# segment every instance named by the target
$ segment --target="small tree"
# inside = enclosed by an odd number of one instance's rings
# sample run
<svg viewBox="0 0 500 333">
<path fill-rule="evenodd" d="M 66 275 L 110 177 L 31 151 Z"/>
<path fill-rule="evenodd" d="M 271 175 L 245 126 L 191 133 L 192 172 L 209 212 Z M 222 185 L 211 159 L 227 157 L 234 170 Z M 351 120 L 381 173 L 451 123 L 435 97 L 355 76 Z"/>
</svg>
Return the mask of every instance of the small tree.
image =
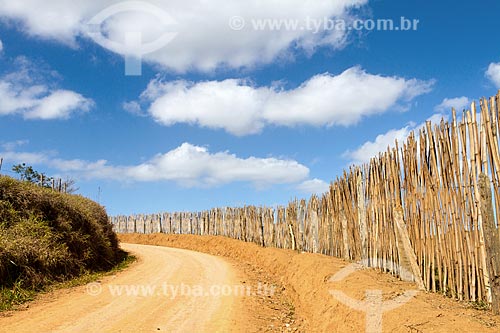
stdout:
<svg viewBox="0 0 500 333">
<path fill-rule="evenodd" d="M 43 173 L 39 173 L 38 171 L 34 170 L 32 166 L 28 166 L 24 163 L 20 164 L 14 165 L 12 170 L 19 175 L 20 180 L 30 182 L 44 187 L 51 188 L 52 186 L 52 182 L 53 178 L 48 176 Z"/>
<path fill-rule="evenodd" d="M 66 193 L 72 194 L 78 191 L 79 189 L 80 188 L 75 186 L 76 182 L 73 178 L 70 178 L 68 177 L 62 182 L 63 190 Z"/>
<path fill-rule="evenodd" d="M 45 174 L 34 170 L 32 166 L 28 166 L 24 163 L 20 164 L 14 165 L 12 170 L 19 175 L 20 180 L 30 182 L 48 188 L 54 187 L 57 191 L 68 193 L 73 193 L 78 192 L 79 188 L 75 186 L 76 182 L 73 178 L 68 177 L 64 180 L 60 179 L 56 179 L 52 177 L 49 177 Z"/>
</svg>

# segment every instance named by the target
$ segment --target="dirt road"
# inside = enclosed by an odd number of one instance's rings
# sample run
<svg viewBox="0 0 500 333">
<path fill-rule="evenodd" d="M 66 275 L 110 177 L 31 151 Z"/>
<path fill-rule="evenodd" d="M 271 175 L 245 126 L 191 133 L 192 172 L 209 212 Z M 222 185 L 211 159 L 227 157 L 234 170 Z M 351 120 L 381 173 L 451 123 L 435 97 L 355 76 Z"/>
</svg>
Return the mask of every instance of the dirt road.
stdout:
<svg viewBox="0 0 500 333">
<path fill-rule="evenodd" d="M 119 235 L 122 242 L 169 246 L 163 247 L 123 244 L 124 249 L 136 253 L 140 260 L 126 270 L 103 279 L 100 283 L 47 294 L 29 305 L 28 310 L 15 312 L 9 317 L 0 317 L 0 332 L 236 332 L 365 332 L 369 323 L 381 326 L 383 332 L 485 332 L 498 333 L 500 325 L 500 316 L 495 316 L 489 311 L 476 310 L 473 303 L 459 302 L 435 293 L 420 292 L 395 307 L 383 312 L 378 322 L 367 318 L 368 307 L 358 309 L 342 299 L 362 301 L 368 298 L 367 291 L 379 291 L 383 298 L 378 309 L 414 289 L 414 284 L 401 281 L 390 275 L 371 270 L 361 270 L 345 276 L 339 281 L 331 282 L 331 278 L 352 264 L 333 257 L 271 248 L 262 248 L 254 244 L 215 236 L 171 235 Z M 276 288 L 271 296 L 257 293 L 247 297 L 234 293 L 224 297 L 211 296 L 226 287 L 246 285 L 254 288 L 261 283 Z M 344 298 L 330 294 L 332 290 L 345 293 Z M 193 252 L 169 247 L 178 247 L 201 252 Z"/>
<path fill-rule="evenodd" d="M 238 285 L 239 281 L 230 265 L 223 259 L 201 253 L 184 250 L 142 245 L 122 244 L 124 249 L 137 255 L 140 259 L 132 267 L 114 276 L 110 276 L 97 283 L 72 289 L 48 301 L 39 301 L 33 304 L 25 311 L 15 312 L 11 317 L 0 317 L 0 332 L 150 332 L 154 331 L 173 332 L 218 332 L 239 331 L 238 323 L 245 320 L 242 316 L 244 312 L 240 310 L 242 298 L 229 291 L 230 286 Z"/>
<path fill-rule="evenodd" d="M 269 275 L 266 281 L 275 281 L 284 289 L 283 295 L 292 301 L 295 323 L 300 322 L 299 332 L 355 332 L 376 331 L 374 325 L 369 327 L 368 323 L 382 325 L 382 332 L 421 333 L 475 332 L 494 333 L 500 332 L 500 316 L 495 316 L 489 311 L 476 310 L 474 304 L 457 301 L 436 293 L 420 292 L 393 308 L 384 308 L 383 304 L 389 304 L 394 300 L 401 300 L 405 293 L 416 288 L 413 283 L 404 282 L 388 274 L 372 270 L 360 270 L 343 276 L 340 280 L 332 283 L 330 279 L 353 264 L 337 258 L 322 255 L 270 248 L 263 248 L 255 244 L 217 236 L 172 235 L 159 234 L 145 235 L 127 234 L 119 236 L 121 241 L 129 243 L 138 243 L 182 248 L 220 256 L 236 262 L 244 263 L 254 268 L 261 282 L 263 274 Z M 382 292 L 382 305 L 376 307 L 368 306 L 357 308 L 353 301 L 367 300 L 367 291 L 371 291 L 371 299 L 375 305 L 376 291 Z M 372 317 L 367 321 L 368 310 L 383 310 L 382 318 Z M 294 328 L 285 325 L 278 332 L 295 332 Z M 347 297 L 338 297 L 341 290 Z"/>
</svg>

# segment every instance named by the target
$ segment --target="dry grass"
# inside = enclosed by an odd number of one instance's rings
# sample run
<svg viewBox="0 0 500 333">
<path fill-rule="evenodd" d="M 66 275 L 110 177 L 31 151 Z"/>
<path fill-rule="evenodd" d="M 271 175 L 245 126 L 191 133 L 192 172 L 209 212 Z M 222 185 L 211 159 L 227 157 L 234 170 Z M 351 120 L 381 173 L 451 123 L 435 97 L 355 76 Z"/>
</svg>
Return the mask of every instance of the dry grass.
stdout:
<svg viewBox="0 0 500 333">
<path fill-rule="evenodd" d="M 105 209 L 96 203 L 81 196 L 57 193 L 25 182 L 20 182 L 8 177 L 0 175 L 0 308 L 6 308 L 32 298 L 34 292 L 42 290 L 48 285 L 86 274 L 109 270 L 124 258 L 124 253 L 119 250 L 117 238 L 109 223 Z"/>
</svg>

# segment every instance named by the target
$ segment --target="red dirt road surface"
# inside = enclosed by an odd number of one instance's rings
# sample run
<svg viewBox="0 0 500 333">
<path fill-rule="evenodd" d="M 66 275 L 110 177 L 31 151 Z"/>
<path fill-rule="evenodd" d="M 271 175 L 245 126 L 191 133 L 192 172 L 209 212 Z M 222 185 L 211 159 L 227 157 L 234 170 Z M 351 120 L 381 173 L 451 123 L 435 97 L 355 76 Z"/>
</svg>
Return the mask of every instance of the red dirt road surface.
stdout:
<svg viewBox="0 0 500 333">
<path fill-rule="evenodd" d="M 103 281 L 72 289 L 69 293 L 57 296 L 54 301 L 38 301 L 25 311 L 15 312 L 12 316 L 0 318 L 0 331 L 5 332 L 157 332 L 228 332 L 240 329 L 235 318 L 242 320 L 238 310 L 242 299 L 232 295 L 220 296 L 220 289 L 211 286 L 233 286 L 239 283 L 230 265 L 222 259 L 202 253 L 170 248 L 140 245 L 122 244 L 123 248 L 139 257 L 139 261 L 127 270 L 111 277 L 106 277 Z"/>
<path fill-rule="evenodd" d="M 357 271 L 336 282 L 330 282 L 330 278 L 352 264 L 340 259 L 326 256 L 271 248 L 263 248 L 255 244 L 243 242 L 222 237 L 204 236 L 156 234 L 152 235 L 120 235 L 121 241 L 183 248 L 224 257 L 231 261 L 235 267 L 242 267 L 247 275 L 255 272 L 258 280 L 276 284 L 282 292 L 280 304 L 290 303 L 294 314 L 290 325 L 279 326 L 280 331 L 327 332 L 366 332 L 366 309 L 358 310 L 344 304 L 331 295 L 330 291 L 342 291 L 349 299 L 363 301 L 367 291 L 381 291 L 384 302 L 396 299 L 408 291 L 416 289 L 414 284 L 401 281 L 391 275 L 371 270 L 363 270 Z M 492 332 L 500 332 L 500 317 L 493 315 L 490 311 L 476 310 L 475 305 L 453 300 L 442 295 L 421 291 L 407 302 L 382 314 L 382 323 L 383 332 L 408 332 L 412 333 L 427 332 Z M 261 326 L 262 331 L 270 328 Z"/>
<path fill-rule="evenodd" d="M 321 255 L 267 248 L 222 237 L 158 234 L 154 235 L 120 235 L 123 248 L 135 254 L 140 259 L 126 270 L 104 278 L 98 283 L 42 295 L 25 310 L 11 312 L 0 316 L 0 332 L 365 332 L 367 323 L 366 308 L 357 309 L 333 296 L 330 291 L 341 291 L 348 299 L 360 302 L 365 300 L 366 291 L 378 291 L 383 303 L 402 297 L 406 291 L 416 289 L 414 284 L 401 281 L 389 275 L 370 270 L 355 271 L 334 282 L 330 278 L 352 264 L 341 260 Z M 500 318 L 488 311 L 476 310 L 473 305 L 453 300 L 440 295 L 420 291 L 408 300 L 381 314 L 379 322 L 383 332 L 500 332 Z M 221 296 L 223 289 L 243 286 L 251 289 L 251 293 L 243 295 L 229 289 Z M 169 246 L 165 247 L 133 245 L 129 243 Z M 172 248 L 181 248 L 200 252 L 194 252 Z"/>
</svg>

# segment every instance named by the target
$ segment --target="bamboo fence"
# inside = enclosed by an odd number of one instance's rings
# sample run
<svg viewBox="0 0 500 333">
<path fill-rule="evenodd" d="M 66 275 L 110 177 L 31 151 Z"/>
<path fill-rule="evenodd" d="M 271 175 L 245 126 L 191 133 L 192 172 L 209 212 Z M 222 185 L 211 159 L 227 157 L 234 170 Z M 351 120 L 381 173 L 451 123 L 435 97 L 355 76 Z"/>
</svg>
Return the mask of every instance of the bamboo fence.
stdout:
<svg viewBox="0 0 500 333">
<path fill-rule="evenodd" d="M 264 207 L 220 208 L 194 213 L 168 213 L 110 217 L 115 229 L 119 233 L 155 233 L 209 235 L 220 235 L 258 244 L 264 246 L 318 253 L 363 263 L 401 277 L 404 269 L 410 270 L 414 280 L 427 290 L 442 293 L 461 300 L 492 303 L 492 285 L 500 283 L 500 266 L 491 268 L 491 259 L 485 246 L 484 223 L 491 223 L 487 239 L 495 239 L 497 246 L 500 241 L 497 215 L 500 209 L 499 103 L 500 91 L 497 96 L 479 101 L 479 109 L 474 102 L 470 109 L 463 112 L 459 121 L 454 109 L 450 122 L 443 121 L 435 126 L 428 122 L 425 127 L 410 135 L 402 145 L 398 143 L 366 164 L 352 167 L 331 183 L 329 191 L 320 197 L 314 195 L 308 200 L 293 200 L 285 207 Z M 485 209 L 492 206 L 490 221 L 485 221 Z M 490 199 L 482 199 L 481 189 L 491 193 Z M 481 188 L 480 177 L 486 180 Z"/>
</svg>

